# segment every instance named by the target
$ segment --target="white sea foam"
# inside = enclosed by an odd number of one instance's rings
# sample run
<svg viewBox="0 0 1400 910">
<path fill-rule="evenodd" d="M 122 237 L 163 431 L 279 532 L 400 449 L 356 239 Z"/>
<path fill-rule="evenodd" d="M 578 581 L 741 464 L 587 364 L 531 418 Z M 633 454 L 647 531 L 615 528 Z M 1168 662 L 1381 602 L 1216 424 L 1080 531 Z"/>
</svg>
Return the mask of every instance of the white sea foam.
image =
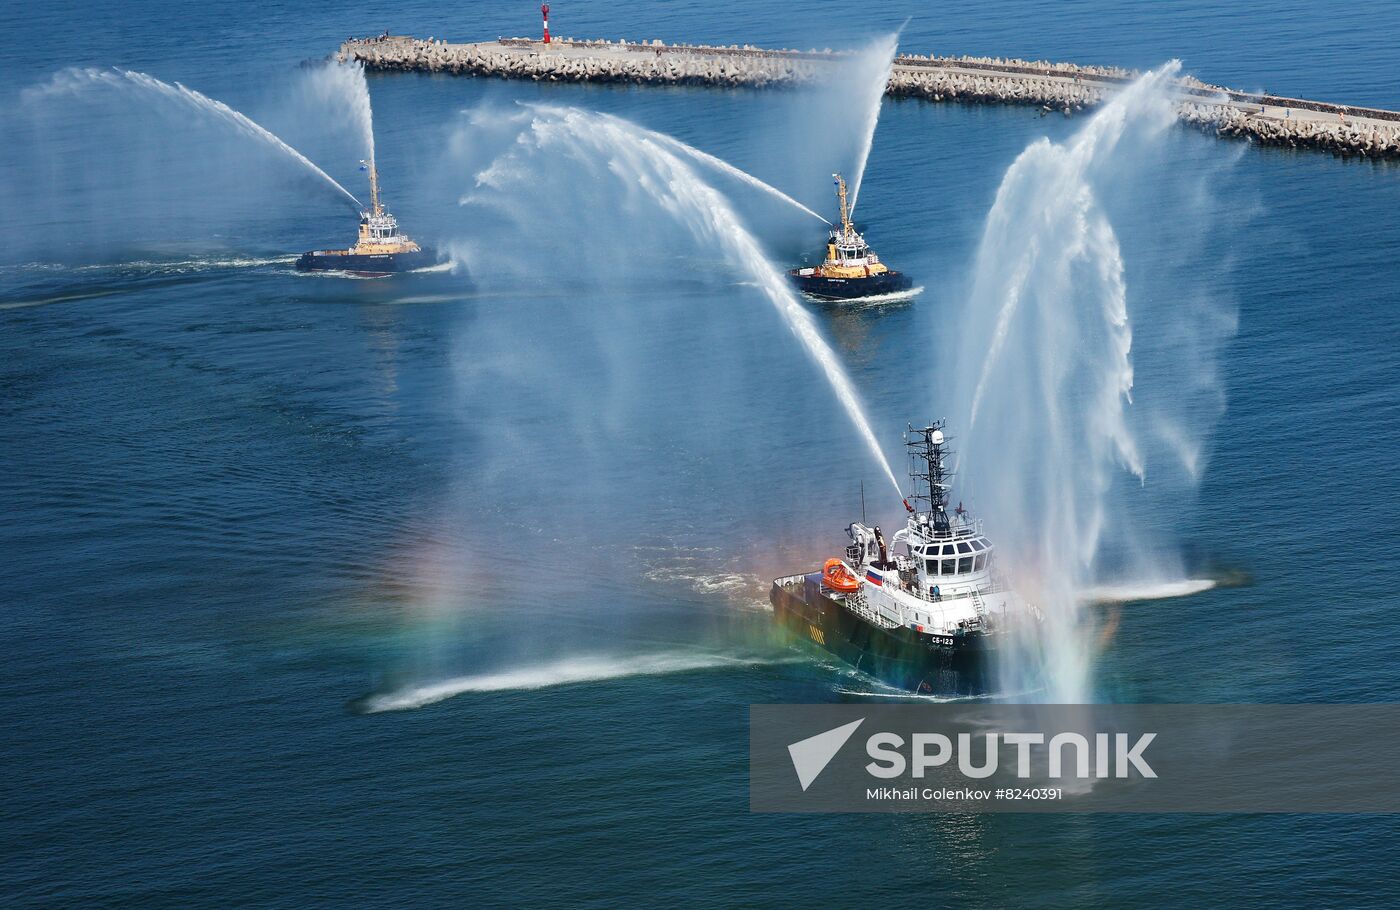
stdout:
<svg viewBox="0 0 1400 910">
<path fill-rule="evenodd" d="M 297 277 L 303 278 L 326 279 L 324 278 L 354 280 L 382 280 L 393 276 L 390 274 L 359 274 L 344 270 L 322 270 L 302 271 L 298 270 L 293 272 Z"/>
<path fill-rule="evenodd" d="M 962 696 L 950 696 L 916 693 L 890 688 L 883 690 L 876 689 L 864 690 L 837 686 L 833 691 L 841 694 L 864 698 L 878 698 L 917 701 L 925 701 L 935 703 L 952 703 L 982 701 L 993 701 L 1020 698 L 1037 694 L 1040 690 L 1033 689 L 1010 692 L 1004 692 Z"/>
<path fill-rule="evenodd" d="M 834 300 L 803 294 L 803 297 L 816 303 L 844 309 L 858 309 L 868 307 L 876 307 L 884 304 L 909 301 L 921 295 L 925 291 L 925 286 L 919 286 L 906 290 L 866 296 L 849 300 Z"/>
<path fill-rule="evenodd" d="M 1117 603 L 1187 597 L 1217 587 L 1215 579 L 1203 578 L 1187 578 L 1164 581 L 1152 581 L 1092 586 L 1081 592 L 1084 601 L 1102 603 Z"/>
<path fill-rule="evenodd" d="M 220 257 L 168 260 L 132 260 L 101 263 L 75 264 L 33 262 L 10 266 L 0 266 L 0 274 L 10 271 L 46 271 L 61 272 L 65 271 L 86 272 L 122 270 L 143 270 L 167 272 L 192 272 L 229 269 L 262 267 L 294 263 L 296 256 L 252 257 L 231 255 Z"/>
<path fill-rule="evenodd" d="M 714 654 L 677 652 L 645 655 L 575 657 L 548 663 L 483 674 L 457 677 L 436 682 L 413 685 L 390 692 L 367 696 L 356 704 L 359 710 L 370 713 L 416 709 L 463 694 L 534 690 L 630 677 L 675 674 L 722 667 L 743 667 L 759 665 L 767 662 Z"/>
</svg>

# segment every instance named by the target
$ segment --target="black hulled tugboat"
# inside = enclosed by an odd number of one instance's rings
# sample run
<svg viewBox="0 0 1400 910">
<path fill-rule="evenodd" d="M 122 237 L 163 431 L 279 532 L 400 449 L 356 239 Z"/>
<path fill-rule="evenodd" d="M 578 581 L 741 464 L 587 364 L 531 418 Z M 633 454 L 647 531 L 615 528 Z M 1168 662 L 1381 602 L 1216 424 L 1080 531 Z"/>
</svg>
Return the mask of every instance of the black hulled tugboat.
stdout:
<svg viewBox="0 0 1400 910">
<path fill-rule="evenodd" d="M 848 300 L 900 293 L 910 290 L 912 283 L 908 277 L 887 267 L 867 244 L 863 236 L 856 231 L 850 220 L 845 181 L 836 173 L 835 178 L 839 202 L 840 224 L 830 232 L 826 248 L 826 258 L 820 265 L 789 270 L 789 277 L 799 290 L 808 295 L 827 300 Z"/>
<path fill-rule="evenodd" d="M 943 461 L 949 455 L 941 421 L 907 434 L 914 491 L 903 502 L 909 513 L 907 523 L 888 544 L 879 528 L 855 522 L 846 529 L 851 540 L 843 558 L 829 558 L 821 571 L 776 578 L 769 595 L 777 622 L 887 685 L 910 692 L 949 696 L 981 696 L 996 692 L 997 674 L 993 660 L 1017 625 L 1040 624 L 1041 613 L 1004 585 L 993 565 L 994 547 L 982 532 L 982 523 L 960 507 L 948 514 L 949 475 Z M 904 553 L 894 554 L 890 549 L 902 546 Z"/>
<path fill-rule="evenodd" d="M 334 271 L 369 277 L 380 277 L 395 273 L 409 271 L 433 264 L 432 255 L 400 231 L 396 218 L 386 210 L 380 202 L 376 168 L 373 160 L 364 163 L 369 173 L 372 209 L 361 213 L 357 242 L 351 248 L 342 250 L 319 250 L 306 252 L 296 260 L 295 269 L 303 271 Z"/>
</svg>

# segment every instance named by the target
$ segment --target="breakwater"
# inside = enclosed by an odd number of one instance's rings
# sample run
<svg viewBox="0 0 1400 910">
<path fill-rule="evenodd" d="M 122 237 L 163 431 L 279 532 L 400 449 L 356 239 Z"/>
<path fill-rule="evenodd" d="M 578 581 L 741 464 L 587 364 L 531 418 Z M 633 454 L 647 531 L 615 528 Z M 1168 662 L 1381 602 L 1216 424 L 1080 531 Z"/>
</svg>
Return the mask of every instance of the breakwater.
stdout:
<svg viewBox="0 0 1400 910">
<path fill-rule="evenodd" d="M 340 60 L 357 60 L 370 70 L 445 73 L 482 77 L 561 82 L 589 82 L 758 88 L 797 86 L 820 78 L 846 55 L 832 50 L 772 50 L 746 46 L 721 47 L 640 42 L 558 39 L 549 44 L 521 37 L 466 44 L 397 36 L 345 41 L 339 52 Z M 1323 150 L 1341 155 L 1400 159 L 1400 113 L 1232 90 L 1184 76 L 1175 82 L 1179 118 L 1186 124 L 1224 136 L 1272 145 Z M 995 58 L 903 55 L 897 57 L 887 88 L 889 96 L 970 103 L 1028 105 L 1067 116 L 1102 103 L 1109 94 L 1139 75 L 1121 68 Z"/>
</svg>

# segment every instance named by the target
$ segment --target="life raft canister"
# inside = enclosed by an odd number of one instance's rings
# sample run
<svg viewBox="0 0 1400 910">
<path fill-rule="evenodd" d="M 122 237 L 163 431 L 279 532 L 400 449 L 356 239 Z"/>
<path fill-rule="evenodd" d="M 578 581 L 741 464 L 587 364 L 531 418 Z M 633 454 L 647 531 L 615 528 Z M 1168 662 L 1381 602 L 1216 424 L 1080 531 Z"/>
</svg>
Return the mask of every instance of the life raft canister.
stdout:
<svg viewBox="0 0 1400 910">
<path fill-rule="evenodd" d="M 824 565 L 822 576 L 822 581 L 825 586 L 836 591 L 848 593 L 857 591 L 860 587 L 860 580 L 851 568 L 838 558 L 830 558 Z"/>
</svg>

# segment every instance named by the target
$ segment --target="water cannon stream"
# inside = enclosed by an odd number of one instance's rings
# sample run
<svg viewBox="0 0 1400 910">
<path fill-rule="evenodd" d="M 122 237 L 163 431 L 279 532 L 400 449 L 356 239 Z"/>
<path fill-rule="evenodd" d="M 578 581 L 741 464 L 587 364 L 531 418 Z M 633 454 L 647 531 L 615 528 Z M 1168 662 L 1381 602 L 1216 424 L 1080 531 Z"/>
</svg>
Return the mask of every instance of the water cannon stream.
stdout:
<svg viewBox="0 0 1400 910">
<path fill-rule="evenodd" d="M 1130 166 L 1119 147 L 1156 140 L 1176 121 L 1171 87 L 1181 65 L 1173 61 L 1125 87 L 1063 144 L 1041 139 L 1031 144 L 1007 170 L 983 229 L 958 345 L 956 399 L 964 408 L 963 471 L 977 494 L 979 511 L 999 529 L 1004 564 L 1045 614 L 1044 642 L 1038 643 L 1046 670 L 1046 698 L 1059 703 L 1083 703 L 1092 696 L 1092 639 L 1080 609 L 1105 527 L 1110 524 L 1108 493 L 1117 473 L 1144 476 L 1144 458 L 1127 416 L 1133 390 L 1132 333 L 1123 258 L 1115 231 L 1096 195 L 1106 175 Z M 1027 680 L 1006 679 L 1005 684 L 1013 692 Z M 1010 672 L 1019 661 L 1006 660 Z"/>
<path fill-rule="evenodd" d="M 555 149 L 608 162 L 608 168 L 623 178 L 650 187 L 656 203 L 682 221 L 693 234 L 711 244 L 753 280 L 822 373 L 870 453 L 900 498 L 904 494 L 866 416 L 858 392 L 810 313 L 802 305 L 782 274 L 770 263 L 727 199 L 700 176 L 686 159 L 700 160 L 701 153 L 675 139 L 615 117 L 572 108 L 533 106 L 528 109 L 532 120 L 510 149 L 477 176 L 477 184 L 508 190 L 515 181 L 528 181 L 529 170 L 516 158 L 529 149 Z"/>
<path fill-rule="evenodd" d="M 893 70 L 900 35 L 908 19 L 893 33 L 877 40 L 861 53 L 857 76 L 861 80 L 862 94 L 860 104 L 864 112 L 861 140 L 851 183 L 849 216 L 853 218 L 878 123 L 882 101 Z"/>
<path fill-rule="evenodd" d="M 210 117 L 231 127 L 237 132 L 271 147 L 284 154 L 341 194 L 357 211 L 362 206 L 357 198 L 316 164 L 280 138 L 245 115 L 224 103 L 178 83 L 168 83 L 144 73 L 119 69 L 75 68 L 58 73 L 48 84 L 26 90 L 24 99 L 32 101 L 66 93 L 80 93 L 99 88 L 141 92 L 154 98 L 171 102 L 200 115 Z"/>
</svg>

